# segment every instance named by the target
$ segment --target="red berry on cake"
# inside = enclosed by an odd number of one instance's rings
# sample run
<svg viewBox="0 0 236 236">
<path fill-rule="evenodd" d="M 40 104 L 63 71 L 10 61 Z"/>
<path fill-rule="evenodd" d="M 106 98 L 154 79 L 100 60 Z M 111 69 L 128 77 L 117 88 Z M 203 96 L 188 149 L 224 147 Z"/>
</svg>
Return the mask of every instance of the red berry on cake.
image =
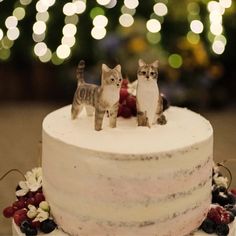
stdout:
<svg viewBox="0 0 236 236">
<path fill-rule="evenodd" d="M 217 224 L 220 224 L 221 222 L 221 216 L 219 212 L 216 208 L 213 207 L 213 209 L 212 207 L 208 213 L 207 218 L 213 221 Z"/>
<path fill-rule="evenodd" d="M 14 213 L 13 218 L 16 225 L 20 226 L 21 223 L 28 218 L 27 215 L 27 210 L 25 209 L 21 209 L 19 210 L 18 210 Z"/>
<path fill-rule="evenodd" d="M 122 88 L 128 88 L 129 80 L 127 79 L 123 79 L 122 83 L 121 87 L 122 85 Z"/>
<path fill-rule="evenodd" d="M 34 196 L 35 200 L 35 205 L 37 205 L 38 206 L 41 202 L 45 200 L 45 195 L 44 197 L 43 193 L 36 193 L 35 198 Z"/>
<path fill-rule="evenodd" d="M 26 206 L 31 205 L 37 205 L 34 197 L 31 197 L 27 199 L 26 202 Z"/>
<path fill-rule="evenodd" d="M 136 110 L 136 97 L 131 95 L 127 97 L 126 100 L 126 104 L 130 109 L 135 110 Z"/>
<path fill-rule="evenodd" d="M 22 200 L 18 199 L 20 200 L 14 202 L 13 204 L 13 208 L 14 207 L 17 209 L 21 209 L 26 207 L 26 205 L 25 200 L 21 199 Z"/>
<path fill-rule="evenodd" d="M 123 105 L 121 109 L 121 116 L 125 118 L 130 118 L 132 115 L 131 109 L 128 107 Z"/>
<path fill-rule="evenodd" d="M 3 211 L 3 213 L 4 217 L 9 218 L 13 216 L 16 209 L 14 207 L 10 206 L 8 207 L 6 207 Z"/>
<path fill-rule="evenodd" d="M 120 100 L 119 100 L 121 104 L 125 99 L 126 99 L 129 94 L 127 89 L 125 88 L 121 88 L 120 91 Z"/>
</svg>

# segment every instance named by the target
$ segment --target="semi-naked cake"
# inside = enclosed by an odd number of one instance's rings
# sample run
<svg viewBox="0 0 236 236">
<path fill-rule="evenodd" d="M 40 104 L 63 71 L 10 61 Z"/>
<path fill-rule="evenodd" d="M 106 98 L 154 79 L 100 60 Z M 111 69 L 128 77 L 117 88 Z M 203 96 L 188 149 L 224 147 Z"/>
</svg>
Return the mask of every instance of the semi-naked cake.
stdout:
<svg viewBox="0 0 236 236">
<path fill-rule="evenodd" d="M 145 127 L 138 127 L 135 118 L 127 119 L 119 118 L 116 129 L 109 128 L 108 121 L 104 121 L 103 130 L 98 132 L 93 129 L 94 117 L 88 117 L 83 111 L 76 120 L 72 121 L 70 115 L 71 106 L 67 106 L 49 114 L 43 121 L 43 154 L 42 159 L 43 181 L 43 191 L 50 205 L 52 214 L 60 229 L 69 235 L 88 236 L 163 236 L 172 235 L 181 236 L 189 234 L 197 229 L 206 216 L 211 202 L 212 171 L 213 161 L 213 131 L 209 122 L 198 114 L 184 108 L 170 107 L 165 113 L 167 120 L 167 125 L 156 125 L 151 128 Z"/>
</svg>

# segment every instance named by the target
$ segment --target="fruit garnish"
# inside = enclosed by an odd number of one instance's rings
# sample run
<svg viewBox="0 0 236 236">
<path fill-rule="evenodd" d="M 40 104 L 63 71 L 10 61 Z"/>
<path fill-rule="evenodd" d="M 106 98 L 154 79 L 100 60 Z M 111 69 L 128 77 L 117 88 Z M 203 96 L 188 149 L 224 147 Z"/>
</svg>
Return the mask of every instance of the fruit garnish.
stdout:
<svg viewBox="0 0 236 236">
<path fill-rule="evenodd" d="M 21 223 L 28 218 L 27 215 L 27 210 L 25 209 L 21 209 L 16 211 L 15 212 L 13 216 L 14 221 L 16 224 L 16 225 L 20 226 Z"/>
<path fill-rule="evenodd" d="M 216 226 L 215 233 L 220 236 L 227 236 L 229 232 L 229 226 L 226 224 L 220 224 Z"/>
<path fill-rule="evenodd" d="M 41 222 L 40 226 L 40 230 L 44 233 L 49 233 L 53 231 L 57 226 L 55 222 L 53 220 L 49 219 L 46 220 L 42 222 Z"/>
<path fill-rule="evenodd" d="M 205 219 L 202 223 L 200 227 L 203 231 L 209 234 L 211 234 L 215 232 L 216 224 L 213 220 L 209 219 Z"/>
<path fill-rule="evenodd" d="M 9 218 L 13 216 L 16 210 L 14 207 L 10 206 L 8 207 L 6 207 L 3 211 L 3 213 L 4 217 Z"/>
</svg>

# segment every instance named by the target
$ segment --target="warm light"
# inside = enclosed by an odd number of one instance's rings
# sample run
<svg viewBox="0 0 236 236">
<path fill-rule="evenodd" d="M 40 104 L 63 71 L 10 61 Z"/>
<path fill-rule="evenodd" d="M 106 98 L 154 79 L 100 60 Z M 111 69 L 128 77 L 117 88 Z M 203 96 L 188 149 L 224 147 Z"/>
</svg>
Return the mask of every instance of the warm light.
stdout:
<svg viewBox="0 0 236 236">
<path fill-rule="evenodd" d="M 171 67 L 176 69 L 181 67 L 182 63 L 183 63 L 182 58 L 179 54 L 173 54 L 169 56 L 168 61 Z"/>
<path fill-rule="evenodd" d="M 66 3 L 63 7 L 63 13 L 68 16 L 71 16 L 75 14 L 77 10 L 77 6 L 73 3 L 69 2 L 70 3 Z"/>
<path fill-rule="evenodd" d="M 104 6 L 109 4 L 111 1 L 112 0 L 97 0 L 97 3 Z"/>
<path fill-rule="evenodd" d="M 8 49 L 3 49 L 5 48 L 1 49 L 0 47 L 0 59 L 5 60 L 9 59 L 10 55 L 10 50 Z"/>
<path fill-rule="evenodd" d="M 39 35 L 34 33 L 32 35 L 33 40 L 36 42 L 40 42 L 44 40 L 46 35 L 45 32 L 44 33 Z"/>
<path fill-rule="evenodd" d="M 117 0 L 112 0 L 108 3 L 110 4 L 105 5 L 106 8 L 112 8 L 116 6 L 117 2 Z"/>
<path fill-rule="evenodd" d="M 65 59 L 65 58 L 69 57 L 69 56 L 71 52 L 71 50 L 69 46 L 65 45 L 62 45 L 58 46 L 58 47 L 56 51 L 57 56 L 61 59 Z"/>
<path fill-rule="evenodd" d="M 188 11 L 193 15 L 199 15 L 200 11 L 200 8 L 198 3 L 194 2 L 190 2 L 187 7 Z"/>
<path fill-rule="evenodd" d="M 213 11 L 217 11 L 221 14 L 224 14 L 225 8 L 221 6 L 218 2 L 214 1 L 210 1 L 207 6 L 209 12 Z"/>
<path fill-rule="evenodd" d="M 11 40 L 16 40 L 19 36 L 20 33 L 18 28 L 11 28 L 9 29 L 8 29 L 7 33 L 7 37 Z"/>
<path fill-rule="evenodd" d="M 51 59 L 52 63 L 55 65 L 59 65 L 63 63 L 64 59 L 59 58 L 56 53 L 53 53 Z"/>
<path fill-rule="evenodd" d="M 68 37 L 73 36 L 76 34 L 77 30 L 76 26 L 73 24 L 66 24 L 63 28 L 62 32 L 64 33 L 62 34 Z"/>
<path fill-rule="evenodd" d="M 55 0 L 40 0 L 43 4 L 49 7 L 53 6 L 55 4 Z"/>
<path fill-rule="evenodd" d="M 191 31 L 189 31 L 187 35 L 187 40 L 192 44 L 198 44 L 200 40 L 200 36 L 199 35 L 194 33 Z"/>
<path fill-rule="evenodd" d="M 232 1 L 233 0 L 219 0 L 220 5 L 225 8 L 227 8 L 231 7 Z"/>
<path fill-rule="evenodd" d="M 43 42 L 39 42 L 41 43 L 37 43 L 34 47 L 34 53 L 38 56 L 42 56 L 46 54 L 47 50 L 47 45 Z"/>
<path fill-rule="evenodd" d="M 130 27 L 134 22 L 134 18 L 129 14 L 122 14 L 119 19 L 119 23 L 124 27 Z"/>
<path fill-rule="evenodd" d="M 153 8 L 154 11 L 156 15 L 161 16 L 163 16 L 167 14 L 168 12 L 167 6 L 163 3 L 156 3 Z"/>
<path fill-rule="evenodd" d="M 155 19 L 151 19 L 147 21 L 146 26 L 148 30 L 149 31 L 153 33 L 159 32 L 161 29 L 161 25 L 159 21 Z"/>
<path fill-rule="evenodd" d="M 16 7 L 18 8 L 15 8 L 13 12 L 13 17 L 14 15 L 17 19 L 18 20 L 22 20 L 25 16 L 25 9 L 21 7 Z"/>
<path fill-rule="evenodd" d="M 213 52 L 219 55 L 223 53 L 225 49 L 225 46 L 223 42 L 217 40 L 215 41 L 214 42 L 212 46 L 212 50 L 215 51 Z"/>
<path fill-rule="evenodd" d="M 14 43 L 14 41 L 10 40 L 6 35 L 4 38 L 3 36 L 2 43 L 3 48 L 8 49 L 12 47 Z"/>
<path fill-rule="evenodd" d="M 64 36 L 61 41 L 61 43 L 70 47 L 73 47 L 76 41 L 75 37 L 66 37 Z"/>
<path fill-rule="evenodd" d="M 198 34 L 202 33 L 203 29 L 203 25 L 201 21 L 197 20 L 193 20 L 190 25 L 190 27 L 193 32 Z"/>
<path fill-rule="evenodd" d="M 2 29 L 0 29 L 0 41 L 2 39 L 4 34 L 3 33 Z"/>
<path fill-rule="evenodd" d="M 79 19 L 78 15 L 74 14 L 76 15 L 70 16 L 66 16 L 64 20 L 65 24 L 71 24 L 69 23 L 76 25 L 78 23 Z"/>
<path fill-rule="evenodd" d="M 86 3 L 84 1 L 78 0 L 79 1 L 75 1 L 74 4 L 76 7 L 76 11 L 74 11 L 78 14 L 79 14 L 83 13 L 86 9 Z"/>
<path fill-rule="evenodd" d="M 210 29 L 211 33 L 215 35 L 219 35 L 223 32 L 223 28 L 221 24 L 214 23 L 210 25 Z"/>
<path fill-rule="evenodd" d="M 10 16 L 6 18 L 8 19 L 5 20 L 5 24 L 8 29 L 13 28 L 15 28 L 17 26 L 18 22 L 17 18 L 14 16 Z"/>
<path fill-rule="evenodd" d="M 154 33 L 148 32 L 146 36 L 148 40 L 151 44 L 156 44 L 160 42 L 161 38 L 161 34 L 159 33 Z"/>
<path fill-rule="evenodd" d="M 93 25 L 96 27 L 104 28 L 108 24 L 108 20 L 106 16 L 102 15 L 97 15 L 93 20 Z"/>
<path fill-rule="evenodd" d="M 209 16 L 210 20 L 210 22 L 215 23 L 221 24 L 222 22 L 222 16 L 218 11 L 214 10 L 215 11 L 211 11 Z"/>
<path fill-rule="evenodd" d="M 33 27 L 33 31 L 34 33 L 39 35 L 44 33 L 46 30 L 46 26 L 45 22 L 41 21 L 38 21 L 34 23 Z"/>
<path fill-rule="evenodd" d="M 36 20 L 39 21 L 47 22 L 49 18 L 49 14 L 47 11 L 45 12 L 40 13 L 40 12 L 36 14 Z"/>
<path fill-rule="evenodd" d="M 37 11 L 43 13 L 41 12 L 46 12 L 48 9 L 48 5 L 44 5 L 42 1 L 38 1 L 36 4 L 36 9 Z"/>
<path fill-rule="evenodd" d="M 20 0 L 20 3 L 23 5 L 28 5 L 33 1 L 31 0 Z"/>
<path fill-rule="evenodd" d="M 105 37 L 106 33 L 106 29 L 104 28 L 102 28 L 94 27 L 91 32 L 92 37 L 95 39 L 99 40 Z"/>
<path fill-rule="evenodd" d="M 47 48 L 47 49 L 46 53 L 42 56 L 39 57 L 40 61 L 44 63 L 45 63 L 51 60 L 52 56 L 51 50 Z"/>
<path fill-rule="evenodd" d="M 136 9 L 130 9 L 125 6 L 122 6 L 121 11 L 123 14 L 128 14 L 132 16 L 136 13 Z"/>
<path fill-rule="evenodd" d="M 227 40 L 224 35 L 219 35 L 217 36 L 216 36 L 214 40 L 217 41 L 221 41 L 225 46 L 227 44 Z"/>
<path fill-rule="evenodd" d="M 97 15 L 104 15 L 104 10 L 100 7 L 94 7 L 90 12 L 90 16 L 93 20 Z"/>
<path fill-rule="evenodd" d="M 136 8 L 139 4 L 139 1 L 137 0 L 124 0 L 124 4 L 127 8 L 132 9 Z"/>
</svg>

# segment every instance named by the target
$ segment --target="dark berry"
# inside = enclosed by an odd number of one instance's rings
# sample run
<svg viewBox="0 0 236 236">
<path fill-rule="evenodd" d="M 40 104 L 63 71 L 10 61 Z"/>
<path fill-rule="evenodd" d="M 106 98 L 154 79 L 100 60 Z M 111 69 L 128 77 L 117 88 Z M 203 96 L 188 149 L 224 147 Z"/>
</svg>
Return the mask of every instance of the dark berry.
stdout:
<svg viewBox="0 0 236 236">
<path fill-rule="evenodd" d="M 235 205 L 236 203 L 236 196 L 231 193 L 229 193 L 227 194 L 228 200 L 228 204 L 230 204 Z"/>
<path fill-rule="evenodd" d="M 227 210 L 230 211 L 236 218 L 236 206 L 235 206 L 232 208 Z"/>
<path fill-rule="evenodd" d="M 132 116 L 131 109 L 130 108 L 126 106 L 122 106 L 121 111 L 121 116 L 125 118 L 130 118 Z"/>
<path fill-rule="evenodd" d="M 226 224 L 220 224 L 216 226 L 215 233 L 219 236 L 227 236 L 229 232 L 229 226 Z"/>
<path fill-rule="evenodd" d="M 211 208 L 208 213 L 207 218 L 213 221 L 217 224 L 220 224 L 221 222 L 221 216 L 219 212 L 216 208 Z"/>
<path fill-rule="evenodd" d="M 57 226 L 55 222 L 53 220 L 49 219 L 46 220 L 42 222 L 41 222 L 40 226 L 40 230 L 44 233 L 49 233 L 53 231 Z"/>
<path fill-rule="evenodd" d="M 3 211 L 3 213 L 4 217 L 9 218 L 13 216 L 15 211 L 17 210 L 13 207 L 11 205 L 10 207 L 6 207 Z"/>
<path fill-rule="evenodd" d="M 33 236 L 37 235 L 37 229 L 32 227 L 27 227 L 29 228 L 26 228 L 25 232 L 26 236 Z"/>
<path fill-rule="evenodd" d="M 38 206 L 41 202 L 45 200 L 45 195 L 44 197 L 43 193 L 36 193 L 34 197 L 35 201 L 35 205 L 37 205 Z"/>
<path fill-rule="evenodd" d="M 125 88 L 121 88 L 120 91 L 120 103 L 121 103 L 126 99 L 129 94 L 127 89 Z"/>
<path fill-rule="evenodd" d="M 126 100 L 126 104 L 130 109 L 135 110 L 136 110 L 136 98 L 133 96 L 128 96 Z"/>
<path fill-rule="evenodd" d="M 25 233 L 26 229 L 30 227 L 31 227 L 31 225 L 29 221 L 27 220 L 23 220 L 25 221 L 22 221 L 20 225 L 20 229 L 22 233 Z"/>
<path fill-rule="evenodd" d="M 40 221 L 32 221 L 31 224 L 33 228 L 39 228 L 40 226 Z"/>
<path fill-rule="evenodd" d="M 26 206 L 31 205 L 35 205 L 36 207 L 36 202 L 34 197 L 31 197 L 27 199 L 26 202 Z"/>
<path fill-rule="evenodd" d="M 25 200 L 21 199 L 22 200 L 18 199 L 20 200 L 14 202 L 13 205 L 13 207 L 16 207 L 17 209 L 21 209 L 26 207 Z"/>
<path fill-rule="evenodd" d="M 233 222 L 235 218 L 235 216 L 232 212 L 228 211 L 229 217 L 229 223 Z"/>
<path fill-rule="evenodd" d="M 169 106 L 169 101 L 168 100 L 164 94 L 161 94 L 163 105 L 163 111 L 167 110 L 168 109 L 170 105 Z"/>
<path fill-rule="evenodd" d="M 228 204 L 229 202 L 228 196 L 224 193 L 222 192 L 220 192 L 219 195 L 212 199 L 213 204 L 214 203 L 217 203 L 222 206 L 224 206 Z"/>
<path fill-rule="evenodd" d="M 205 219 L 202 223 L 200 227 L 203 231 L 209 234 L 211 234 L 215 232 L 216 223 L 210 219 Z"/>
</svg>

